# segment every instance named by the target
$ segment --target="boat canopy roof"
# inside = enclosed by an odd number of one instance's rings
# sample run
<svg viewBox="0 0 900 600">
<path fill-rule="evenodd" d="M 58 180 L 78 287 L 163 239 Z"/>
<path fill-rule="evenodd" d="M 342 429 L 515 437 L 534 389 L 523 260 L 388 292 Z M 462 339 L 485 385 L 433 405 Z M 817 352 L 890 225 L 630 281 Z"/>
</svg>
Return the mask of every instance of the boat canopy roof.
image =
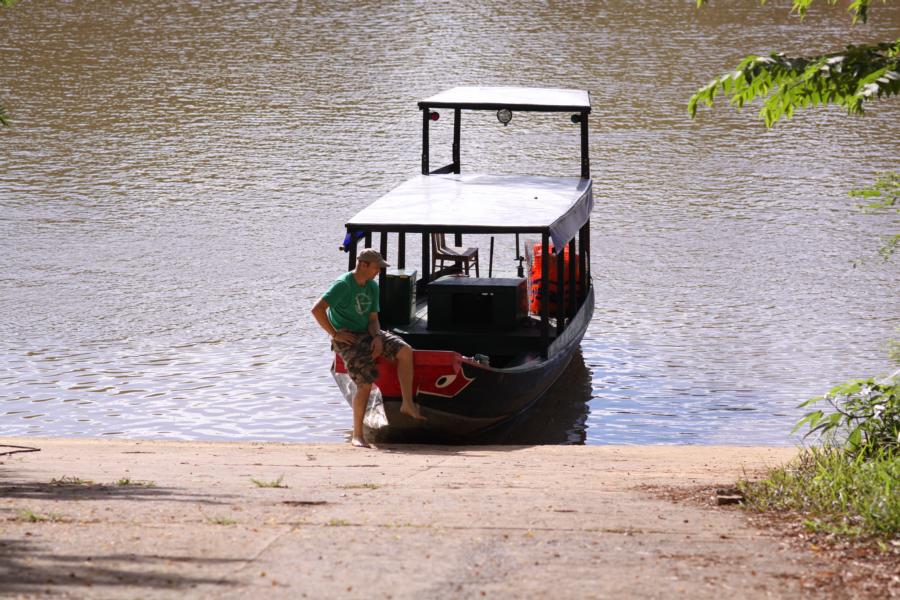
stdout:
<svg viewBox="0 0 900 600">
<path fill-rule="evenodd" d="M 590 112 L 591 108 L 589 92 L 582 90 L 570 89 L 537 88 L 521 87 L 456 87 L 419 101 L 419 109 L 442 108 L 455 108 L 483 110 L 498 110 L 504 108 L 519 111 L 574 112 Z"/>
<path fill-rule="evenodd" d="M 477 233 L 548 233 L 557 249 L 568 242 L 589 219 L 593 205 L 592 180 L 584 178 L 477 174 L 446 174 L 415 177 L 398 186 L 355 215 L 346 225 L 348 230 L 381 231 Z"/>
</svg>

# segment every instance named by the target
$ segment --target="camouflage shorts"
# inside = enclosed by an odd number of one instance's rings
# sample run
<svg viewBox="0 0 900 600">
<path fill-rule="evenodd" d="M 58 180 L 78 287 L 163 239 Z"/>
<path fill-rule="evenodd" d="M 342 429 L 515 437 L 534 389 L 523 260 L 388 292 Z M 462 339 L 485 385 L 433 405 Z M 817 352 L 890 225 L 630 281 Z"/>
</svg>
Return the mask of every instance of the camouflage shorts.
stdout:
<svg viewBox="0 0 900 600">
<path fill-rule="evenodd" d="M 350 378 L 358 385 L 371 384 L 378 378 L 378 367 L 372 356 L 371 346 L 373 339 L 368 332 L 356 334 L 358 339 L 353 343 L 342 343 L 332 340 L 331 349 L 339 354 L 345 365 Z M 389 332 L 381 331 L 383 346 L 383 357 L 393 361 L 401 348 L 410 346 L 401 338 Z"/>
</svg>

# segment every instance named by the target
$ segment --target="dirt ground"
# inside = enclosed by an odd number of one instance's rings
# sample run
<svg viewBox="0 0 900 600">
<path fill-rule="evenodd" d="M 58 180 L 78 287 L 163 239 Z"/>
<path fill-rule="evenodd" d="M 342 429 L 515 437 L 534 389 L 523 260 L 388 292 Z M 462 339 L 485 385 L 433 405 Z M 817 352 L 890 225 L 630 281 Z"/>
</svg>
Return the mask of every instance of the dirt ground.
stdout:
<svg viewBox="0 0 900 600">
<path fill-rule="evenodd" d="M 804 523 L 808 516 L 793 512 L 760 512 L 745 508 L 739 504 L 720 505 L 719 499 L 723 495 L 740 494 L 732 487 L 702 485 L 677 487 L 659 486 L 647 486 L 642 488 L 667 500 L 720 510 L 740 512 L 754 527 L 776 532 L 786 544 L 800 552 L 812 552 L 817 558 L 815 570 L 806 576 L 808 582 L 838 598 L 865 598 L 869 600 L 885 600 L 900 598 L 900 540 L 840 538 L 828 533 L 812 531 Z"/>
<path fill-rule="evenodd" d="M 665 497 L 658 489 L 696 489 L 727 483 L 789 460 L 797 452 L 791 448 L 686 446 L 386 446 L 376 449 L 354 449 L 347 445 L 155 442 L 32 438 L 3 440 L 4 444 L 37 447 L 41 451 L 0 457 L 0 592 L 3 596 L 102 598 L 233 598 L 262 596 L 280 598 L 638 597 L 745 598 L 850 597 L 847 592 L 822 585 L 820 552 L 791 543 L 776 529 L 754 527 L 745 514 Z"/>
</svg>

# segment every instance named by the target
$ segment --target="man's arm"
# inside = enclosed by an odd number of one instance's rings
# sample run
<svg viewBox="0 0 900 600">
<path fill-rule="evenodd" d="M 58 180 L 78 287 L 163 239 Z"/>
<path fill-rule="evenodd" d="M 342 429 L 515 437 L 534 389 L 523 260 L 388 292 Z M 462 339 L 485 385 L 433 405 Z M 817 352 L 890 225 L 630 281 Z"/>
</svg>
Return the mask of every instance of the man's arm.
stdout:
<svg viewBox="0 0 900 600">
<path fill-rule="evenodd" d="M 369 334 L 374 338 L 380 336 L 381 330 L 380 324 L 377 312 L 371 312 L 369 316 L 368 329 Z"/>
<path fill-rule="evenodd" d="M 368 329 L 368 333 L 373 337 L 372 346 L 372 354 L 373 358 L 376 358 L 383 353 L 383 341 L 381 337 L 381 331 L 380 324 L 377 312 L 371 312 L 369 316 Z"/>
<path fill-rule="evenodd" d="M 350 332 L 343 330 L 338 330 L 334 328 L 327 316 L 328 303 L 321 297 L 313 307 L 311 311 L 312 315 L 323 330 L 332 338 L 339 342 L 346 343 L 351 343 L 356 340 L 356 336 Z"/>
</svg>

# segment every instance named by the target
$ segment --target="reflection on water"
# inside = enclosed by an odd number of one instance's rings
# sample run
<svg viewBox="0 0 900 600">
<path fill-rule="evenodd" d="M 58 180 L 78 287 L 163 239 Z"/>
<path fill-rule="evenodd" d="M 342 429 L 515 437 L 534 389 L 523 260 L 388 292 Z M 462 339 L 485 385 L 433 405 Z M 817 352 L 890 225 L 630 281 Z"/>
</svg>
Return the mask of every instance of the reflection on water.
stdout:
<svg viewBox="0 0 900 600">
<path fill-rule="evenodd" d="M 867 26 L 851 28 L 843 7 L 818 7 L 801 26 L 788 16 L 787 2 L 694 9 L 693 2 L 560 4 L 456 2 L 451 5 L 374 2 L 108 2 L 76 0 L 64 3 L 24 2 L 0 11 L 0 99 L 15 123 L 0 135 L 0 434 L 344 441 L 351 416 L 330 378 L 327 342 L 307 314 L 310 305 L 347 262 L 337 250 L 344 222 L 368 202 L 419 170 L 419 99 L 460 83 L 588 88 L 593 100 L 591 153 L 596 197 L 591 246 L 598 306 L 582 346 L 583 366 L 577 360 L 531 422 L 521 423 L 522 443 L 787 443 L 799 402 L 846 378 L 888 371 L 884 347 L 900 315 L 898 263 L 874 259 L 880 236 L 896 230 L 897 216 L 856 211 L 845 191 L 869 183 L 878 171 L 897 168 L 900 102 L 883 101 L 864 119 L 848 119 L 837 109 L 819 110 L 766 132 L 749 111 L 738 114 L 722 106 L 692 122 L 684 114 L 690 91 L 734 64 L 743 51 L 834 47 L 895 36 L 900 24 L 900 4 L 880 6 Z M 491 115 L 466 114 L 462 159 L 465 170 L 571 176 L 578 171 L 577 128 L 550 116 L 519 115 L 505 128 Z M 433 164 L 449 163 L 452 128 L 444 118 L 433 125 Z M 513 249 L 498 238 L 495 275 L 513 271 Z M 471 243 L 487 248 L 490 240 L 472 236 Z"/>
<path fill-rule="evenodd" d="M 517 418 L 478 434 L 461 438 L 449 437 L 438 439 L 433 432 L 414 431 L 383 433 L 373 432 L 373 440 L 377 443 L 418 443 L 437 442 L 447 444 L 506 444 L 517 445 L 584 444 L 586 439 L 586 422 L 592 395 L 591 376 L 580 351 L 576 351 L 570 363 L 557 380 L 531 408 Z"/>
<path fill-rule="evenodd" d="M 522 445 L 553 444 L 584 444 L 586 439 L 588 413 L 592 394 L 591 373 L 586 366 L 581 352 L 577 351 L 573 357 L 571 362 L 561 376 L 523 417 L 488 433 L 477 442 Z"/>
</svg>

